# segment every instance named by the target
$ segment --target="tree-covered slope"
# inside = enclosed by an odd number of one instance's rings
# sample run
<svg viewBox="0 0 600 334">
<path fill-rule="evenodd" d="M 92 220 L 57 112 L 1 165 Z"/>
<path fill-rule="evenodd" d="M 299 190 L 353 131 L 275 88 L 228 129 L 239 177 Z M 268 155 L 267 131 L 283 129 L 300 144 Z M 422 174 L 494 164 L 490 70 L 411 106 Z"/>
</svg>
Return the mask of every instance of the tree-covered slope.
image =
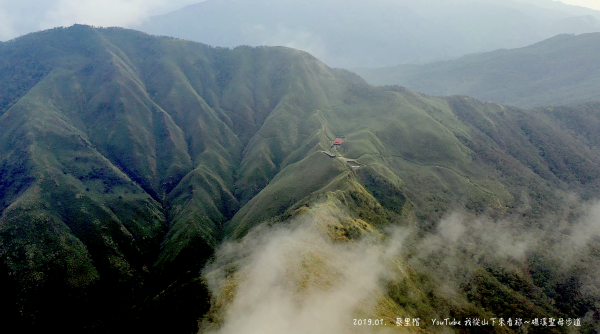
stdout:
<svg viewBox="0 0 600 334">
<path fill-rule="evenodd" d="M 319 236 L 350 245 L 364 235 L 385 238 L 392 226 L 416 230 L 414 243 L 436 235 L 441 219 L 452 210 L 489 215 L 493 219 L 528 217 L 513 224 L 515 229 L 548 227 L 547 216 L 566 217 L 564 201 L 571 193 L 588 200 L 597 196 L 600 178 L 600 154 L 597 138 L 600 105 L 590 104 L 569 108 L 525 110 L 480 102 L 466 97 L 432 98 L 398 87 L 372 87 L 351 72 L 332 69 L 307 53 L 282 47 L 224 49 L 117 28 L 101 29 L 78 25 L 68 28 L 45 31 L 0 44 L 2 95 L 7 97 L 0 119 L 0 280 L 8 292 L 0 303 L 10 322 L 28 329 L 60 327 L 65 331 L 126 332 L 152 331 L 193 332 L 206 311 L 217 320 L 228 302 L 209 304 L 200 270 L 224 240 L 246 240 L 264 226 L 284 226 L 301 215 L 311 214 Z M 537 258 L 545 248 L 534 247 L 522 262 L 484 261 L 475 255 L 486 244 L 468 242 L 456 249 L 457 259 L 465 263 L 472 283 L 455 287 L 460 302 L 436 287 L 436 256 L 424 262 L 404 262 L 386 288 L 377 314 L 447 315 L 455 313 L 492 316 L 508 313 L 508 306 L 493 306 L 497 291 L 514 305 L 526 301 L 520 312 L 577 317 L 594 311 L 594 289 L 575 295 L 573 303 L 555 297 L 563 279 L 584 280 L 545 265 L 555 258 Z M 320 273 L 320 262 L 290 269 L 308 276 Z M 24 54 L 29 59 L 18 68 L 10 64 Z M 529 291 L 505 278 L 515 274 Z M 243 280 L 244 270 L 234 271 L 228 279 Z M 344 136 L 342 145 L 332 148 L 334 138 Z M 417 288 L 423 294 L 404 294 L 402 290 Z M 329 256 L 317 252 L 316 258 Z"/>
<path fill-rule="evenodd" d="M 481 100 L 524 107 L 574 104 L 598 100 L 597 92 L 600 85 L 599 49 L 600 41 L 600 33 L 573 35 L 560 35 L 530 46 L 518 49 L 504 50 L 465 56 L 458 59 L 421 65 L 400 65 L 395 67 L 372 69 L 362 68 L 354 70 L 372 85 L 401 85 L 413 90 L 434 95 L 468 95 Z"/>
</svg>

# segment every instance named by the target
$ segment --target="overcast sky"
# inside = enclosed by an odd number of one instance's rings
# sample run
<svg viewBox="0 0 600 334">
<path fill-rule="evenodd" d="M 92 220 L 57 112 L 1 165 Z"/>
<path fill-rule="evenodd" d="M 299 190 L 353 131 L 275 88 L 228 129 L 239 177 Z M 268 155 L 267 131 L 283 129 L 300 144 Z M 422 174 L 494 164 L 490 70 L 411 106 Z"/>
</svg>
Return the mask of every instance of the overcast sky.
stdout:
<svg viewBox="0 0 600 334">
<path fill-rule="evenodd" d="M 591 8 L 596 10 L 600 10 L 600 1 L 598 0 L 562 0 L 561 2 L 568 4 L 581 6 Z"/>
<path fill-rule="evenodd" d="M 139 23 L 150 16 L 166 13 L 193 3 L 203 2 L 201 0 L 0 0 L 0 42 L 31 32 L 59 26 L 68 26 L 77 23 L 99 26 L 120 26 L 127 27 Z M 600 0 L 562 0 L 566 3 L 583 6 L 600 10 Z"/>
<path fill-rule="evenodd" d="M 52 28 L 58 26 L 68 26 L 77 23 L 99 26 L 130 26 L 138 23 L 150 16 L 162 14 L 181 8 L 189 4 L 201 2 L 203 0 L 0 0 L 0 40 L 4 41 L 34 31 Z"/>
</svg>

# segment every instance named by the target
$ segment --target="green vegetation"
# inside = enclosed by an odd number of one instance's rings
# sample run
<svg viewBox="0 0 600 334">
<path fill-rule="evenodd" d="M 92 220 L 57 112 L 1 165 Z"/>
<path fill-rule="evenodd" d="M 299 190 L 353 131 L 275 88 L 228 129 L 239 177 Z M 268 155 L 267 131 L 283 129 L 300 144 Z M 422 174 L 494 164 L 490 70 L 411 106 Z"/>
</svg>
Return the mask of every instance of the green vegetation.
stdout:
<svg viewBox="0 0 600 334">
<path fill-rule="evenodd" d="M 467 95 L 481 100 L 523 107 L 575 104 L 598 100 L 597 92 L 600 86 L 600 70 L 598 66 L 600 50 L 600 33 L 591 33 L 576 36 L 568 35 L 560 35 L 536 44 L 518 49 L 502 50 L 465 56 L 454 60 L 418 65 L 400 65 L 395 67 L 370 69 L 366 68 L 354 69 L 357 73 L 370 83 L 376 85 L 401 85 L 416 91 L 434 95 Z"/>
<path fill-rule="evenodd" d="M 230 50 L 116 28 L 100 29 L 80 25 L 47 31 L 0 44 L 0 63 L 8 63 L 12 54 L 31 54 L 16 73 L 1 67 L 3 106 L 0 125 L 0 281 L 12 291 L 0 302 L 13 323 L 30 330 L 60 326 L 65 331 L 117 332 L 151 328 L 169 328 L 170 321 L 160 314 L 173 315 L 177 331 L 191 332 L 208 308 L 207 303 L 186 308 L 184 303 L 201 303 L 209 298 L 198 273 L 223 240 L 242 238 L 257 226 L 283 224 L 321 203 L 337 218 L 318 222 L 321 229 L 338 242 L 350 242 L 366 234 L 385 235 L 389 226 L 409 226 L 423 237 L 436 232 L 440 218 L 455 209 L 498 217 L 527 217 L 514 228 L 545 226 L 547 216 L 566 217 L 563 203 L 567 193 L 590 199 L 598 195 L 600 175 L 597 127 L 600 122 L 600 104 L 525 111 L 463 97 L 432 98 L 395 86 L 374 88 L 349 71 L 331 69 L 307 53 L 281 47 L 240 47 Z M 423 292 L 407 297 L 401 281 L 391 283 L 384 313 L 391 315 L 396 308 L 432 314 L 435 309 L 466 314 L 504 314 L 513 304 L 526 303 L 518 312 L 543 311 L 566 314 L 569 302 L 554 295 L 567 278 L 559 271 L 531 264 L 532 278 L 519 276 L 524 264 L 482 263 L 472 259 L 483 244 L 477 243 L 461 253 L 474 282 L 461 290 L 461 303 L 448 301 L 445 309 L 432 297 L 446 295 L 436 287 L 435 266 L 409 262 L 409 285 Z M 346 136 L 336 153 L 360 163 L 355 169 L 339 158 L 330 158 L 319 151 L 329 150 L 335 135 Z M 572 315 L 582 317 L 596 306 L 582 297 Z M 528 290 L 511 282 L 517 278 L 525 282 Z M 494 301 L 500 298 L 510 304 L 501 307 Z M 63 320 L 67 311 L 75 320 Z"/>
</svg>

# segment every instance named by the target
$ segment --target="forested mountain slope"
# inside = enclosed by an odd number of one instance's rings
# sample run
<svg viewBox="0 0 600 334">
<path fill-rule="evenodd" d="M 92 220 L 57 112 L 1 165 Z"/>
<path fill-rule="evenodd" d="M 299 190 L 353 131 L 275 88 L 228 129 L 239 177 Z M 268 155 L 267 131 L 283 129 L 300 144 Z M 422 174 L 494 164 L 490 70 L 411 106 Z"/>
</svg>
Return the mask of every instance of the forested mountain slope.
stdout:
<svg viewBox="0 0 600 334">
<path fill-rule="evenodd" d="M 9 322 L 25 329 L 60 328 L 64 331 L 129 332 L 157 330 L 186 333 L 197 329 L 197 322 L 205 313 L 218 320 L 228 302 L 210 304 L 199 271 L 223 240 L 239 240 L 261 226 L 278 226 L 323 207 L 328 216 L 312 215 L 321 237 L 350 245 L 369 234 L 385 239 L 391 226 L 415 230 L 415 243 L 437 233 L 441 219 L 455 209 L 499 219 L 515 218 L 513 229 L 546 229 L 555 220 L 578 215 L 576 205 L 565 205 L 565 198 L 593 199 L 598 195 L 600 178 L 598 134 L 600 103 L 565 108 L 524 110 L 462 97 L 432 98 L 398 87 L 372 87 L 350 72 L 332 69 L 306 52 L 280 47 L 224 49 L 117 28 L 101 29 L 81 25 L 31 34 L 0 45 L 0 90 L 2 98 L 0 122 L 0 281 L 7 292 L 0 303 Z M 397 314 L 425 317 L 457 314 L 488 317 L 510 314 L 512 305 L 520 305 L 518 313 L 576 318 L 598 313 L 591 271 L 564 271 L 555 265 L 542 241 L 517 261 L 485 260 L 473 255 L 486 247 L 478 242 L 455 253 L 468 271 L 469 284 L 457 286 L 452 294 L 437 285 L 435 257 L 419 264 L 399 261 L 401 276 L 392 276 L 375 311 L 364 309 L 365 315 Z M 569 300 L 556 297 L 564 282 L 575 282 Z M 308 276 L 318 273 L 319 265 L 302 265 Z M 496 304 L 494 298 L 500 291 L 508 304 Z M 580 263 L 595 264 L 599 259 L 592 255 Z M 341 146 L 330 147 L 337 136 L 344 137 Z M 581 328 L 591 332 L 592 317 Z M 404 293 L 417 289 L 423 294 Z"/>
<path fill-rule="evenodd" d="M 468 95 L 481 100 L 523 107 L 575 104 L 600 100 L 597 93 L 600 87 L 600 33 L 576 35 L 560 35 L 536 44 L 519 49 L 503 50 L 465 56 L 455 60 L 419 65 L 401 65 L 396 67 L 371 69 L 363 68 L 354 70 L 372 85 L 401 85 L 419 92 L 436 95 Z"/>
</svg>

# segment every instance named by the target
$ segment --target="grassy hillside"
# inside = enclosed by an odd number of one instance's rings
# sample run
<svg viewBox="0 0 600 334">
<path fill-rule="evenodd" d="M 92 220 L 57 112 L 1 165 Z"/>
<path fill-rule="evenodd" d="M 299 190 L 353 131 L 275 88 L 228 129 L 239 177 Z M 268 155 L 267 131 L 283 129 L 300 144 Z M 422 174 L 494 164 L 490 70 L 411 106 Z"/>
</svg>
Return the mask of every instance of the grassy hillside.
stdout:
<svg viewBox="0 0 600 334">
<path fill-rule="evenodd" d="M 597 91 L 600 86 L 598 61 L 599 57 L 600 33 L 576 35 L 560 35 L 530 46 L 518 49 L 498 50 L 493 52 L 469 55 L 454 60 L 420 65 L 400 65 L 395 67 L 371 69 L 363 68 L 354 70 L 372 85 L 401 85 L 413 90 L 434 95 L 467 95 L 481 100 L 523 107 L 575 104 L 598 100 Z"/>
<path fill-rule="evenodd" d="M 559 299 L 558 292 L 567 280 L 586 281 L 590 272 L 564 273 L 546 248 L 532 244 L 529 252 L 516 262 L 495 257 L 476 236 L 466 235 L 464 244 L 453 246 L 456 261 L 465 263 L 467 281 L 460 279 L 450 292 L 441 287 L 439 251 L 421 258 L 422 243 L 439 235 L 445 217 L 454 210 L 486 215 L 499 221 L 516 217 L 512 230 L 545 229 L 581 215 L 574 205 L 565 208 L 565 199 L 578 196 L 585 200 L 597 197 L 600 178 L 600 154 L 596 137 L 600 104 L 550 109 L 524 110 L 462 97 L 432 98 L 395 86 L 374 88 L 349 71 L 331 69 L 308 53 L 281 47 L 223 49 L 116 28 L 100 29 L 78 25 L 68 28 L 45 31 L 0 44 L 0 75 L 8 79 L 2 89 L 13 92 L 0 115 L 0 270 L 0 281 L 11 291 L 0 304 L 10 320 L 26 329 L 61 327 L 65 331 L 115 332 L 152 331 L 194 333 L 200 318 L 217 329 L 232 300 L 218 300 L 220 290 L 209 287 L 199 273 L 223 241 L 247 240 L 267 226 L 293 226 L 299 217 L 309 217 L 319 238 L 350 247 L 369 235 L 379 241 L 390 238 L 390 228 L 409 228 L 413 237 L 400 254 L 388 255 L 397 268 L 386 286 L 364 297 L 381 296 L 374 308 L 364 307 L 359 315 L 392 317 L 398 313 L 419 316 L 495 316 L 509 314 L 514 305 L 525 303 L 519 314 L 546 314 L 581 318 L 596 311 L 594 283 L 572 287 L 572 299 Z M 311 282 L 314 274 L 334 285 L 345 281 L 329 280 L 327 260 L 289 269 Z M 37 75 L 21 76 L 6 64 L 12 55 L 28 53 L 31 60 L 23 69 Z M 244 285 L 244 270 L 228 270 L 227 279 Z M 309 252 L 309 259 L 327 258 L 329 253 Z M 335 137 L 345 136 L 341 146 L 331 147 Z M 583 263 L 598 263 L 592 251 Z M 499 292 L 510 304 L 496 304 Z M 63 320 L 66 311 L 74 319 Z"/>
</svg>

